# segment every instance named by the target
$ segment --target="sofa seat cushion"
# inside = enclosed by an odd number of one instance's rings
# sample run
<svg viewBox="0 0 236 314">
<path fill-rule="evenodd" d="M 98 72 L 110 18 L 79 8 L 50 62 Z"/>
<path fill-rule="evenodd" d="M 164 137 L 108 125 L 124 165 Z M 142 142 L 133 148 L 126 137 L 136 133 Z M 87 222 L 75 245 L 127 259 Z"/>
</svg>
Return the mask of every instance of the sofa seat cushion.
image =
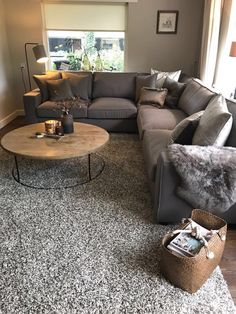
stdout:
<svg viewBox="0 0 236 314">
<path fill-rule="evenodd" d="M 143 137 L 143 135 L 146 130 L 160 129 L 164 129 L 173 130 L 178 123 L 187 117 L 187 115 L 182 111 L 178 109 L 173 109 L 165 108 L 159 109 L 152 106 L 146 105 L 142 105 L 139 109 L 137 120 L 140 138 L 141 140 Z"/>
<path fill-rule="evenodd" d="M 165 150 L 170 140 L 171 135 L 171 131 L 169 130 L 147 130 L 144 135 L 143 142 L 143 147 L 144 157 L 148 175 L 149 180 L 155 181 L 156 171 L 157 165 L 157 161 L 161 152 Z"/>
<path fill-rule="evenodd" d="M 36 110 L 37 110 L 37 116 L 41 118 L 60 118 L 62 114 L 61 110 L 58 107 L 56 102 L 50 101 L 46 101 L 38 106 Z M 73 107 L 70 111 L 70 113 L 72 113 L 74 118 L 87 118 L 87 109 L 88 105 L 85 103 L 81 103 L 77 106 Z"/>
<path fill-rule="evenodd" d="M 137 107 L 136 107 L 134 102 L 130 100 L 122 98 L 102 97 L 103 98 L 98 98 L 93 100 L 91 104 L 88 108 L 88 118 L 101 119 L 135 119 L 137 115 Z"/>
</svg>

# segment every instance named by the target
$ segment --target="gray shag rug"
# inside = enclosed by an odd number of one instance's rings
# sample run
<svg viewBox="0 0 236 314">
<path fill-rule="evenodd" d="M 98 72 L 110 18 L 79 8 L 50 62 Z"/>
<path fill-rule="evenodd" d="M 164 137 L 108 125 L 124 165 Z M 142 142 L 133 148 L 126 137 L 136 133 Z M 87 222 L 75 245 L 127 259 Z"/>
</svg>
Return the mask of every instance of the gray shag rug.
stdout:
<svg viewBox="0 0 236 314">
<path fill-rule="evenodd" d="M 160 248 L 160 241 L 166 232 L 171 230 L 174 226 L 162 226 L 154 223 L 153 214 L 142 155 L 141 143 L 136 135 L 111 135 L 110 143 L 98 154 L 104 158 L 106 165 L 102 174 L 96 179 L 87 184 L 70 189 L 52 190 L 37 190 L 25 187 L 15 182 L 11 176 L 12 156 L 0 150 L 0 263 L 1 267 L 0 280 L 0 314 L 46 313 L 71 314 L 78 313 L 183 313 L 235 313 L 235 307 L 219 267 L 215 270 L 211 277 L 197 293 L 191 295 L 173 286 L 162 277 L 159 270 Z M 81 176 L 86 175 L 86 159 L 55 163 L 42 163 L 21 159 L 19 162 L 24 181 L 40 185 L 65 184 L 76 179 L 74 173 Z M 94 156 L 92 160 L 94 167 L 93 172 L 100 164 L 100 157 Z"/>
</svg>

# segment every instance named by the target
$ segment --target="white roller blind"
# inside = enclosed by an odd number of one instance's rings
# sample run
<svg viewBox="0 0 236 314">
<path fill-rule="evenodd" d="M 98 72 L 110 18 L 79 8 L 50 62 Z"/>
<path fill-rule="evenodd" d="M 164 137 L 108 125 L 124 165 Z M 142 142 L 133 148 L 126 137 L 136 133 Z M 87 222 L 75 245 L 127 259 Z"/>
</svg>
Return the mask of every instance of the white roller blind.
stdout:
<svg viewBox="0 0 236 314">
<path fill-rule="evenodd" d="M 89 4 L 87 3 L 65 4 L 60 4 L 44 3 L 43 6 L 44 11 L 45 25 L 47 30 L 72 30 L 95 31 L 125 31 L 126 25 L 126 4 L 122 3 L 116 3 L 110 4 L 102 3 L 104 4 L 98 3 Z"/>
</svg>

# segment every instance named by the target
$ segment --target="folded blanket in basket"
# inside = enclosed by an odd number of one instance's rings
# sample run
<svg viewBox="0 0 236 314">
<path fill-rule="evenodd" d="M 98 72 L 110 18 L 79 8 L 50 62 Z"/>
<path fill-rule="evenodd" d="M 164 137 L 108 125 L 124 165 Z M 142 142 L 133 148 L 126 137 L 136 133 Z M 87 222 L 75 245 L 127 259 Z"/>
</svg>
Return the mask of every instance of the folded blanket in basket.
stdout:
<svg viewBox="0 0 236 314">
<path fill-rule="evenodd" d="M 177 189 L 177 194 L 195 208 L 200 208 L 205 209 L 214 213 L 222 213 L 228 210 L 236 201 L 236 148 L 226 147 L 202 146 L 173 144 L 168 146 L 168 155 L 181 179 L 181 184 Z"/>
</svg>

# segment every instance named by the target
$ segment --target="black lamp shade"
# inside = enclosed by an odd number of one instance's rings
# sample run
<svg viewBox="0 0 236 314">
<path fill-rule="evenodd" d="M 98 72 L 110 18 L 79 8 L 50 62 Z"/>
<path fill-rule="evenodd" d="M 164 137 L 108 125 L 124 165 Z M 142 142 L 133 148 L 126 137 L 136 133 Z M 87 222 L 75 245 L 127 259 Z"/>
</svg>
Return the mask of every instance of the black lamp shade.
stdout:
<svg viewBox="0 0 236 314">
<path fill-rule="evenodd" d="M 48 57 L 47 57 L 45 49 L 43 45 L 39 45 L 39 44 L 34 47 L 33 46 L 33 51 L 37 62 L 40 63 L 45 63 L 48 59 Z"/>
</svg>

